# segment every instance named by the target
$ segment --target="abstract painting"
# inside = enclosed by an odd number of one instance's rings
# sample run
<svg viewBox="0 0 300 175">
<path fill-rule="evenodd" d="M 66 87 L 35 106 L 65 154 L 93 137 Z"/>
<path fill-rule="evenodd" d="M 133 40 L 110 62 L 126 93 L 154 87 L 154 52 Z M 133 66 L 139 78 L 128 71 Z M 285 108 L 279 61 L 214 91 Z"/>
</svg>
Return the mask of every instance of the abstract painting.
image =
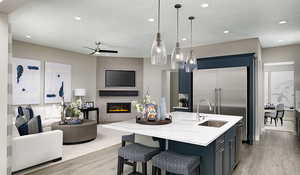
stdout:
<svg viewBox="0 0 300 175">
<path fill-rule="evenodd" d="M 60 103 L 62 100 L 63 97 L 65 102 L 71 102 L 71 65 L 62 64 L 58 63 L 46 62 L 45 65 L 45 93 L 44 95 L 45 103 Z"/>
<path fill-rule="evenodd" d="M 41 62 L 36 60 L 23 59 L 19 58 L 13 58 L 11 59 L 12 71 L 12 104 L 14 105 L 35 104 L 40 104 L 40 99 L 41 90 L 40 92 L 41 66 Z"/>
</svg>

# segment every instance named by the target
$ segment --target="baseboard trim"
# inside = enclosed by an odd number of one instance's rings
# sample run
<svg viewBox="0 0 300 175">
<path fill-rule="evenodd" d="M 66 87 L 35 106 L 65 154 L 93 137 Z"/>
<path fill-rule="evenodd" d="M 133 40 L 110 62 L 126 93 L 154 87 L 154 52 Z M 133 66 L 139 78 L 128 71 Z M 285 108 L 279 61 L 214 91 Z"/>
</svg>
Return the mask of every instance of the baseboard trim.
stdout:
<svg viewBox="0 0 300 175">
<path fill-rule="evenodd" d="M 57 158 L 52 160 L 49 160 L 49 161 L 38 164 L 27 168 L 12 172 L 13 175 L 19 173 L 23 171 L 28 170 L 32 168 L 34 168 L 48 163 L 57 162 L 62 160 L 62 157 Z"/>
</svg>

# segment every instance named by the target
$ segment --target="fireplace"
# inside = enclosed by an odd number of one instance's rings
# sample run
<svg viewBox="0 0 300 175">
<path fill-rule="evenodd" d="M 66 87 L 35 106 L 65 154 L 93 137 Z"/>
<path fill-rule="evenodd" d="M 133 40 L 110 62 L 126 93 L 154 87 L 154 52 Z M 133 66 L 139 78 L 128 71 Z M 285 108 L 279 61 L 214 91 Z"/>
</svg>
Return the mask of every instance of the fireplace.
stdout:
<svg viewBox="0 0 300 175">
<path fill-rule="evenodd" d="M 131 113 L 131 103 L 107 103 L 107 113 Z"/>
</svg>

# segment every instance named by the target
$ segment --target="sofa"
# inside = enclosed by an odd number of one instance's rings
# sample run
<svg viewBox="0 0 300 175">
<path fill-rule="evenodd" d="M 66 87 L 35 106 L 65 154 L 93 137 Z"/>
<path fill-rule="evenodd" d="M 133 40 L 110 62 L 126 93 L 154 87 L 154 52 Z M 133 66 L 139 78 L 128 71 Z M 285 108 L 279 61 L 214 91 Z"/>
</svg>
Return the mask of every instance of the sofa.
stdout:
<svg viewBox="0 0 300 175">
<path fill-rule="evenodd" d="M 41 164 L 46 163 L 50 161 L 54 161 L 61 160 L 62 156 L 63 146 L 63 131 L 57 130 L 51 131 L 49 128 L 52 123 L 60 120 L 59 115 L 59 113 L 54 113 L 60 110 L 55 110 L 55 106 L 48 106 L 45 108 L 39 106 L 37 107 L 32 107 L 34 115 L 40 115 L 42 119 L 42 124 L 44 132 L 29 135 L 21 136 L 20 135 L 16 126 L 13 126 L 12 149 L 12 171 L 15 172 Z"/>
</svg>

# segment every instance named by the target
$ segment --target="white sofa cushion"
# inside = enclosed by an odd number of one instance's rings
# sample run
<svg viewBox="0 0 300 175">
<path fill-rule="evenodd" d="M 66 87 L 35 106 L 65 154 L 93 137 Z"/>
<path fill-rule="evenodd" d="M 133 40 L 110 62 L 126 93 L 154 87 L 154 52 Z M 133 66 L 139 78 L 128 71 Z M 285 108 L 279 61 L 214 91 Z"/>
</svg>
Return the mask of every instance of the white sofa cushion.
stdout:
<svg viewBox="0 0 300 175">
<path fill-rule="evenodd" d="M 34 116 L 40 115 L 41 117 L 42 123 L 42 127 L 47 130 L 48 130 L 52 123 L 60 121 L 61 119 L 60 114 L 61 116 L 61 106 L 57 104 L 47 104 L 43 105 L 32 105 L 32 109 L 34 114 Z M 18 107 L 16 107 L 15 110 L 15 115 L 13 118 L 13 123 L 15 123 L 16 117 L 18 114 Z"/>
<path fill-rule="evenodd" d="M 54 130 L 56 131 L 52 131 L 35 134 L 17 137 L 13 137 L 12 142 L 12 171 L 15 172 L 27 168 L 43 163 L 56 159 L 60 158 L 62 157 L 63 137 L 63 132 L 59 130 Z"/>
<path fill-rule="evenodd" d="M 14 125 L 16 124 L 13 124 L 12 131 L 12 137 L 19 137 L 20 135 L 18 130 L 16 126 Z"/>
<path fill-rule="evenodd" d="M 60 119 L 60 113 L 61 109 L 60 105 L 56 104 L 45 104 L 47 105 L 42 105 L 32 106 L 32 108 L 35 116 L 36 115 L 40 115 L 42 119 L 42 121 L 52 119 Z"/>
</svg>

